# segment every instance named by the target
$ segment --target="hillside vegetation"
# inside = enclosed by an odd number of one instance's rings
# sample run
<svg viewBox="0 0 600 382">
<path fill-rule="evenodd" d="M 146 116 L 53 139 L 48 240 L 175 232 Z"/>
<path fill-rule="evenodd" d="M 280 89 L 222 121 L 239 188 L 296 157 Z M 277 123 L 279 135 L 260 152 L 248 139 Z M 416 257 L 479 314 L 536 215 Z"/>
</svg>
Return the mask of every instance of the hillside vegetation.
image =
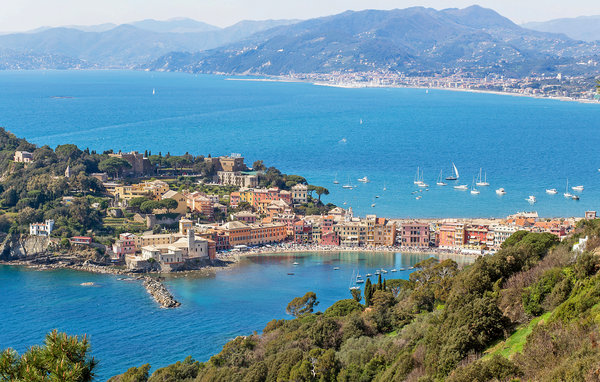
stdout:
<svg viewBox="0 0 600 382">
<path fill-rule="evenodd" d="M 373 381 L 482 381 L 495 380 L 594 381 L 600 379 L 600 353 L 598 327 L 600 323 L 600 282 L 598 248 L 600 244 L 600 220 L 581 222 L 576 237 L 561 243 L 553 235 L 520 231 L 514 234 L 495 255 L 480 258 L 472 265 L 462 270 L 451 260 L 440 261 L 429 259 L 418 264 L 408 280 L 388 280 L 365 288 L 365 301 L 356 292 L 353 299 L 339 301 L 323 312 L 311 313 L 316 299 L 311 293 L 290 303 L 297 318 L 290 320 L 274 320 L 267 324 L 262 333 L 237 338 L 226 344 L 221 352 L 203 364 L 190 358 L 149 374 L 150 365 L 131 369 L 110 381 Z M 578 236 L 590 236 L 586 252 L 574 253 L 570 249 Z"/>
</svg>

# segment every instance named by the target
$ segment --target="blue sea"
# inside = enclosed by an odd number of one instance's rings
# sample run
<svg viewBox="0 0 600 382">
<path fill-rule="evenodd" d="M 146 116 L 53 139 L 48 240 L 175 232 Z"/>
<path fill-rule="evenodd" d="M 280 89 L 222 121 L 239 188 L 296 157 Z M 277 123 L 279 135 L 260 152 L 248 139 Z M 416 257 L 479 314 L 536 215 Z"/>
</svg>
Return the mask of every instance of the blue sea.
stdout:
<svg viewBox="0 0 600 382">
<path fill-rule="evenodd" d="M 285 307 L 293 298 L 314 290 L 320 302 L 317 310 L 323 311 L 338 299 L 350 298 L 349 288 L 356 273 L 366 274 L 382 268 L 390 271 L 385 278 L 408 278 L 410 270 L 392 273 L 391 269 L 408 268 L 428 255 L 345 252 L 326 254 L 266 255 L 243 258 L 234 268 L 216 271 L 212 276 L 168 278 L 165 283 L 182 306 L 176 309 L 161 309 L 146 292 L 140 281 L 119 280 L 120 276 L 92 274 L 68 270 L 38 271 L 20 267 L 0 266 L 0 307 L 0 349 L 11 347 L 22 353 L 30 346 L 42 343 L 45 334 L 55 328 L 70 334 L 88 334 L 92 347 L 92 352 L 99 362 L 97 380 L 103 381 L 132 367 L 150 363 L 154 369 L 182 360 L 189 355 L 203 362 L 219 352 L 224 344 L 237 336 L 260 332 L 271 319 L 291 318 L 285 314 Z M 95 286 L 81 286 L 91 281 Z M 469 262 L 464 258 L 456 258 L 463 263 Z"/>
<path fill-rule="evenodd" d="M 518 211 L 535 210 L 542 216 L 582 216 L 585 210 L 600 208 L 600 132 L 600 105 L 499 95 L 432 90 L 371 88 L 351 89 L 319 86 L 306 83 L 231 80 L 223 76 L 125 71 L 0 71 L 0 126 L 39 145 L 75 144 L 97 150 L 114 149 L 160 152 L 223 155 L 241 152 L 249 164 L 258 159 L 285 172 L 306 176 L 311 183 L 326 186 L 331 192 L 324 201 L 352 207 L 360 215 L 371 213 L 391 217 L 502 217 Z M 453 161 L 459 170 L 461 184 L 471 185 L 482 167 L 491 186 L 474 195 L 447 187 L 434 186 L 440 171 L 449 176 Z M 418 166 L 423 170 L 425 181 L 432 186 L 417 201 L 413 182 Z M 570 185 L 585 185 L 580 201 L 567 200 L 562 196 L 568 179 Z M 525 200 L 530 194 L 538 197 L 538 203 L 532 206 Z M 552 196 L 545 193 L 546 188 L 557 188 L 560 194 Z M 357 186 L 353 191 L 341 189 L 346 182 Z M 507 194 L 499 198 L 494 191 L 505 187 Z M 356 180 L 366 175 L 372 183 L 362 184 Z"/>
</svg>

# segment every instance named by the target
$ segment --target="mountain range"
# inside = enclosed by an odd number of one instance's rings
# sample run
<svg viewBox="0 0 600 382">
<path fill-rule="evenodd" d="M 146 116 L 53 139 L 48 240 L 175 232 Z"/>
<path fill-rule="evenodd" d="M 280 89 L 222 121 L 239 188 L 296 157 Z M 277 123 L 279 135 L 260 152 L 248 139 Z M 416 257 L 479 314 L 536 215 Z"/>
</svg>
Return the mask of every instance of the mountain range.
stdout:
<svg viewBox="0 0 600 382">
<path fill-rule="evenodd" d="M 93 26 L 73 26 L 52 28 L 44 27 L 29 32 L 0 35 L 0 54 L 7 59 L 0 63 L 0 67 L 7 66 L 8 58 L 12 60 L 14 67 L 18 62 L 20 57 L 37 57 L 39 62 L 47 62 L 46 58 L 52 56 L 63 56 L 75 61 L 81 67 L 116 68 L 129 68 L 146 63 L 172 51 L 202 51 L 231 43 L 247 37 L 253 34 L 276 26 L 293 24 L 296 20 L 243 21 L 226 28 L 221 28 L 190 19 L 179 18 L 165 21 L 145 20 L 122 25 L 104 24 Z M 26 60 L 20 64 L 25 67 L 30 67 L 32 63 Z"/>
<path fill-rule="evenodd" d="M 131 68 L 151 70 L 211 73 L 285 75 L 292 73 L 313 73 L 387 71 L 403 72 L 409 75 L 444 75 L 456 73 L 479 76 L 492 73 L 514 77 L 524 76 L 534 73 L 596 74 L 599 70 L 600 41 L 585 41 L 571 38 L 565 34 L 531 30 L 518 25 L 492 10 L 476 6 L 466 8 L 438 10 L 421 7 L 384 11 L 380 10 L 349 11 L 336 15 L 301 21 L 293 20 L 245 21 L 226 28 L 219 28 L 195 20 L 179 18 L 165 21 L 145 20 L 121 25 L 105 24 L 88 27 L 76 26 L 35 30 L 28 33 L 0 35 L 0 68 L 70 67 L 81 68 Z"/>
<path fill-rule="evenodd" d="M 583 17 L 571 18 L 564 18 L 552 20 L 544 22 L 534 22 L 523 24 L 522 27 L 530 29 L 545 32 L 562 33 L 574 39 L 591 42 L 600 40 L 600 16 L 581 16 Z"/>
<path fill-rule="evenodd" d="M 523 28 L 492 10 L 476 6 L 463 9 L 447 9 L 439 11 L 429 8 L 417 7 L 387 11 L 371 10 L 344 13 L 265 30 L 236 43 L 203 52 L 189 53 L 175 52 L 160 58 L 146 68 L 154 70 L 278 75 L 296 73 L 388 70 L 422 75 L 460 72 L 481 75 L 495 73 L 511 76 L 523 76 L 533 73 L 559 71 L 575 74 L 587 71 L 597 63 L 600 45 L 572 39 L 564 35 L 535 31 Z"/>
</svg>

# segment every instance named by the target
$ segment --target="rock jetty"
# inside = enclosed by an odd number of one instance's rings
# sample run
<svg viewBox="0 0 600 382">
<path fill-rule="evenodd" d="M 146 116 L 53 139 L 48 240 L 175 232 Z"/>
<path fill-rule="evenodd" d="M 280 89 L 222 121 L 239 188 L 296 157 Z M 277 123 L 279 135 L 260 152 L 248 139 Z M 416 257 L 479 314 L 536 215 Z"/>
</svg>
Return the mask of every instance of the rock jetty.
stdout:
<svg viewBox="0 0 600 382">
<path fill-rule="evenodd" d="M 164 285 L 159 281 L 151 277 L 147 276 L 144 279 L 143 284 L 146 289 L 151 296 L 164 308 L 173 308 L 178 307 L 182 304 L 174 299 L 174 298 Z"/>
</svg>

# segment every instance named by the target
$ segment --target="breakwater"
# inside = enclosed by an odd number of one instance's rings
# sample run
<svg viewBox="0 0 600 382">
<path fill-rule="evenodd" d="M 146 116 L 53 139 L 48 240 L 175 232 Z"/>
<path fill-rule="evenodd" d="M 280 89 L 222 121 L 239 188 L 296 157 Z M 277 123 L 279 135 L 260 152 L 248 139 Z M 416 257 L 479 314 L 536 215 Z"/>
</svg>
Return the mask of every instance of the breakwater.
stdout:
<svg viewBox="0 0 600 382">
<path fill-rule="evenodd" d="M 144 278 L 143 285 L 147 291 L 155 300 L 158 303 L 164 308 L 173 308 L 178 307 L 182 304 L 176 300 L 163 284 L 159 281 L 151 277 L 147 276 Z"/>
</svg>

